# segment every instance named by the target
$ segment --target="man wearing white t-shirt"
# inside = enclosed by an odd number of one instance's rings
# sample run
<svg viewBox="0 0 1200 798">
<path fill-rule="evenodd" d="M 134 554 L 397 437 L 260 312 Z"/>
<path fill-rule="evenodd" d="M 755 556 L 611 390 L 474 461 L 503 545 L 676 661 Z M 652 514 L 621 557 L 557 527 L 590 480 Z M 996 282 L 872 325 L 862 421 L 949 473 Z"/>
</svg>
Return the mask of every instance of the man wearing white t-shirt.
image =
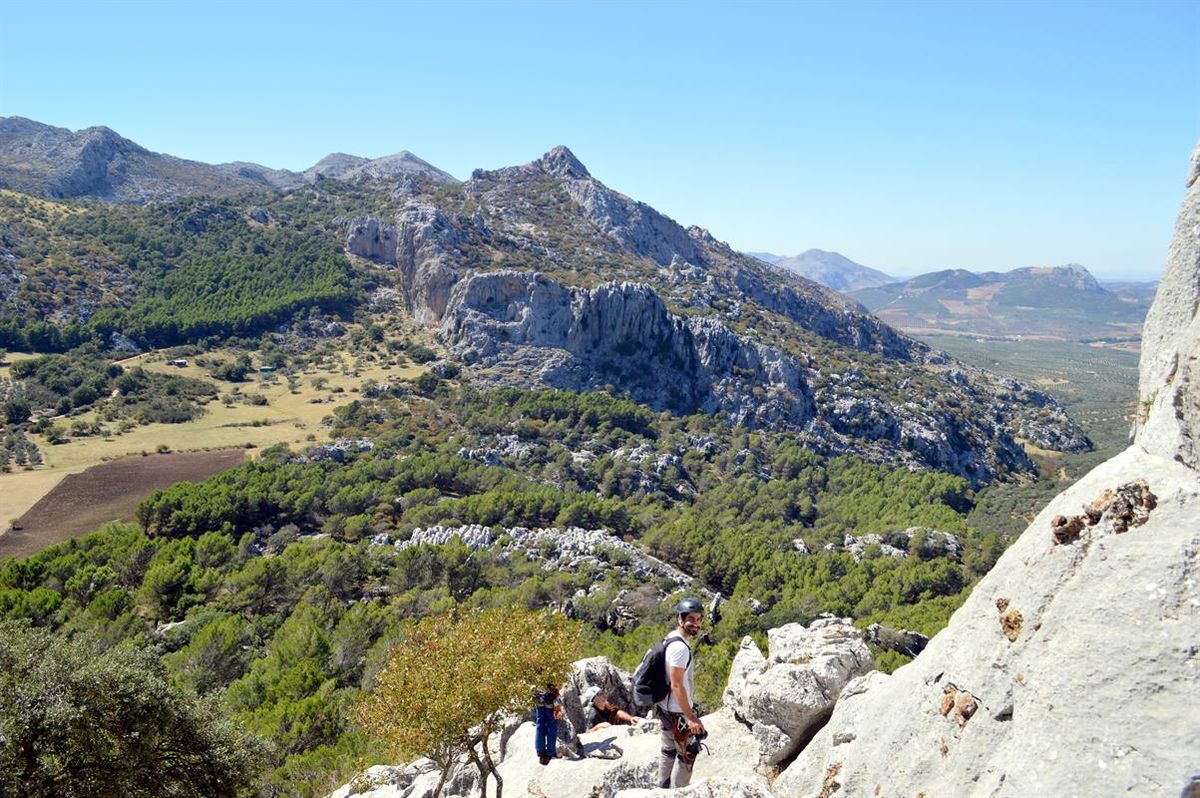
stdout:
<svg viewBox="0 0 1200 798">
<path fill-rule="evenodd" d="M 697 598 L 684 598 L 677 606 L 678 627 L 666 637 L 665 662 L 667 681 L 670 686 L 668 696 L 656 705 L 661 725 L 661 754 L 659 770 L 659 786 L 664 788 L 688 786 L 697 748 L 689 752 L 688 743 L 695 737 L 702 737 L 707 733 L 696 714 L 693 700 L 694 665 L 689 644 L 698 636 L 703 620 L 703 607 Z"/>
</svg>

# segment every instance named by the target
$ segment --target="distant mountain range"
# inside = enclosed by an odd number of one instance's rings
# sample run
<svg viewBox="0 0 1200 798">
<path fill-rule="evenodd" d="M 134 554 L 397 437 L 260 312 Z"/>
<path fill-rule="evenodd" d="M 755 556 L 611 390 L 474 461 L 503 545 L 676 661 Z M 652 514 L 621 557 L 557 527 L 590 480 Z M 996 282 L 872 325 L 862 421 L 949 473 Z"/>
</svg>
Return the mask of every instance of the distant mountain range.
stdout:
<svg viewBox="0 0 1200 798">
<path fill-rule="evenodd" d="M 204 336 L 264 331 L 300 313 L 404 310 L 476 385 L 617 392 L 661 412 L 714 414 L 748 428 L 784 430 L 812 450 L 952 473 L 979 485 L 1036 469 L 1017 437 L 1044 448 L 1073 452 L 1088 448 L 1087 439 L 1050 396 L 950 359 L 868 315 L 858 302 L 796 274 L 734 251 L 700 227 L 683 227 L 651 207 L 606 187 L 564 146 L 528 164 L 475 172 L 462 183 L 407 153 L 375 160 L 333 154 L 302 174 L 244 164 L 211 166 L 153 153 L 103 127 L 74 133 L 18 118 L 0 120 L 0 177 L 9 187 L 51 198 L 36 202 L 0 191 L 0 334 L 0 346 L 34 348 L 43 339 L 117 334 L 144 348 L 194 342 Z M 322 181 L 321 192 L 263 190 Z M 74 215 L 70 197 L 89 198 Z M 144 260 L 162 264 L 154 273 L 139 266 Z"/>
<path fill-rule="evenodd" d="M 765 252 L 746 253 L 760 260 L 783 268 L 840 292 L 849 292 L 895 282 L 895 278 L 885 273 L 852 261 L 839 253 L 810 248 L 799 255 L 788 257 Z"/>
<path fill-rule="evenodd" d="M 1105 288 L 1082 266 L 1073 264 L 1057 267 L 1015 269 L 1008 272 L 975 273 L 959 269 L 930 272 L 904 281 L 853 291 L 852 295 L 883 320 L 913 334 L 960 334 L 1008 337 L 1039 337 L 1072 340 L 1137 339 L 1153 293 L 1154 283 L 1114 283 Z"/>
<path fill-rule="evenodd" d="M 457 183 L 455 178 L 406 151 L 373 160 L 344 154 L 331 154 L 301 174 L 244 162 L 212 165 L 152 152 L 106 127 L 93 127 L 75 132 L 16 116 L 0 118 L 0 187 L 49 198 L 93 197 L 119 203 L 138 203 L 197 195 L 228 196 L 256 189 L 286 190 L 327 178 L 352 179 L 360 175 L 378 178 L 424 177 L 436 182 Z"/>
</svg>

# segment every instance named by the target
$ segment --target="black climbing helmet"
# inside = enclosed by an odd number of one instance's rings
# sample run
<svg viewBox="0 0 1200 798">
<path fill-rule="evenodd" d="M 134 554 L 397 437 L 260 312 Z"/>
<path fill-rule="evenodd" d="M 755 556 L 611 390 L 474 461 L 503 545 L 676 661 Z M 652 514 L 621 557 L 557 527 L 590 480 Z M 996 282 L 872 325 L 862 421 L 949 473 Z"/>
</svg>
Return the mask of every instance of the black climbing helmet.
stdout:
<svg viewBox="0 0 1200 798">
<path fill-rule="evenodd" d="M 686 597 L 680 601 L 676 606 L 676 615 L 680 616 L 695 613 L 703 613 L 703 606 L 698 598 L 690 597 Z"/>
</svg>

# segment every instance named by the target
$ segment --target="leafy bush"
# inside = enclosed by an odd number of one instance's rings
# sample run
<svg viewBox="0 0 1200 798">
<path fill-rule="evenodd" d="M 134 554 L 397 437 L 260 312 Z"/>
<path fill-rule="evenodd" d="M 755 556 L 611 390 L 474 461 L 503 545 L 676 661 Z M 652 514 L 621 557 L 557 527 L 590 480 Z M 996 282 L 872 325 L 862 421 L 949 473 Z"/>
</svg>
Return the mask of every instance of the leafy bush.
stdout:
<svg viewBox="0 0 1200 798">
<path fill-rule="evenodd" d="M 420 343 L 410 343 L 406 348 L 407 354 L 415 363 L 422 364 L 428 363 L 438 358 L 436 351 Z"/>
<path fill-rule="evenodd" d="M 0 620 L 0 636 L 6 643 L 0 650 L 0 773 L 4 774 L 0 794 L 42 798 L 82 798 L 95 795 L 229 797 L 247 794 L 255 779 L 266 746 L 222 717 L 214 707 L 170 686 L 164 665 L 150 652 L 129 643 L 105 650 L 95 641 L 84 638 L 68 641 L 20 623 Z"/>
<path fill-rule="evenodd" d="M 535 687 L 562 684 L 578 654 L 578 630 L 563 618 L 517 608 L 498 609 L 433 616 L 406 625 L 377 680 L 375 688 L 358 703 L 357 714 L 361 723 L 400 757 L 428 756 L 441 768 L 441 777 L 433 793 L 439 797 L 450 767 L 461 755 L 469 755 L 479 768 L 482 781 L 481 794 L 485 794 L 489 775 L 501 781 L 488 748 L 489 737 L 503 728 L 504 715 L 526 710 Z"/>
</svg>

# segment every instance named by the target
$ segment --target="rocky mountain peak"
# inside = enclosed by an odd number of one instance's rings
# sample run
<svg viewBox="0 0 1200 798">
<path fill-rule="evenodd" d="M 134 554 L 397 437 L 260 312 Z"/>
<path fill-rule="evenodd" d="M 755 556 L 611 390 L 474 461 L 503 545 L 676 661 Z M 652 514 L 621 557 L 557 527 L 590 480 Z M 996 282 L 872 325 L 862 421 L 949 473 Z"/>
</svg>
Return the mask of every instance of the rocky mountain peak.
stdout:
<svg viewBox="0 0 1200 798">
<path fill-rule="evenodd" d="M 1063 266 L 1047 267 L 1032 267 L 1015 269 L 1004 275 L 997 275 L 1002 279 L 1010 282 L 1025 281 L 1044 284 L 1048 287 L 1058 286 L 1084 292 L 1105 293 L 1105 290 L 1088 270 L 1080 264 L 1068 264 Z"/>
<path fill-rule="evenodd" d="M 561 145 L 555 147 L 543 155 L 536 163 L 547 173 L 563 178 L 587 178 L 592 177 L 587 169 L 567 147 Z"/>
<path fill-rule="evenodd" d="M 0 138 L 12 136 L 30 136 L 38 134 L 47 128 L 57 130 L 49 126 L 21 116 L 12 116 L 8 117 L 0 117 Z"/>
<path fill-rule="evenodd" d="M 340 178 L 351 170 L 368 162 L 368 159 L 344 153 L 331 153 L 321 159 L 311 167 L 303 172 L 306 178 L 313 179 L 320 177 L 327 177 Z"/>
<path fill-rule="evenodd" d="M 303 172 L 303 176 L 308 180 L 331 178 L 342 180 L 361 178 L 375 179 L 388 181 L 409 176 L 426 178 L 445 183 L 458 183 L 457 179 L 406 150 L 373 159 L 341 153 L 333 153 L 323 158 L 316 164 Z"/>
<path fill-rule="evenodd" d="M 796 256 L 778 259 L 776 265 L 838 291 L 848 292 L 887 284 L 893 282 L 894 278 L 880 271 L 855 262 L 839 253 L 817 249 L 809 249 Z"/>
<path fill-rule="evenodd" d="M 40 196 L 63 198 L 86 196 L 124 204 L 169 200 L 198 195 L 228 196 L 266 188 L 286 190 L 323 178 L 395 181 L 419 178 L 441 183 L 458 183 L 457 179 L 405 150 L 373 160 L 338 152 L 330 154 L 302 174 L 244 162 L 213 165 L 153 152 L 102 125 L 73 132 L 20 117 L 0 117 L 0 186 Z"/>
<path fill-rule="evenodd" d="M 148 152 L 147 150 L 134 142 L 121 136 L 106 126 L 94 126 L 82 130 L 80 134 L 88 144 L 97 144 L 102 146 L 121 147 L 126 147 L 144 152 Z"/>
</svg>

